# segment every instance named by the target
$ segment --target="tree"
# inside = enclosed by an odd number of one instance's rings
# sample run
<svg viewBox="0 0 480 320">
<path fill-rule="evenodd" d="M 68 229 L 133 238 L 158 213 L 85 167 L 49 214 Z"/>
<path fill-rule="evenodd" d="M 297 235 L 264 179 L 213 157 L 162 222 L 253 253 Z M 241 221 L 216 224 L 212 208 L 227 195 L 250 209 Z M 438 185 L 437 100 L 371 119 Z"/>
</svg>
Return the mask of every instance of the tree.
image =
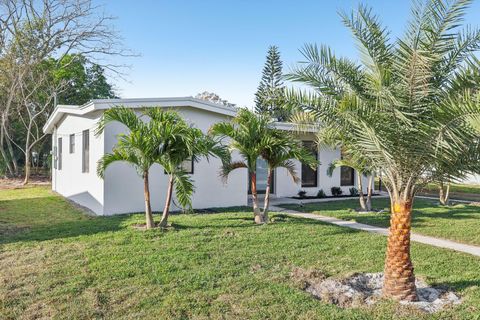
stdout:
<svg viewBox="0 0 480 320">
<path fill-rule="evenodd" d="M 107 153 L 98 161 L 97 170 L 98 177 L 104 178 L 106 168 L 113 163 L 119 161 L 128 163 L 134 167 L 139 175 L 143 178 L 144 186 L 145 209 L 146 221 L 146 229 L 152 229 L 154 225 L 150 200 L 149 179 L 149 172 L 150 168 L 156 161 L 158 157 L 160 141 L 157 140 L 157 135 L 152 134 L 157 128 L 157 124 L 153 121 L 146 123 L 131 109 L 124 107 L 115 107 L 104 112 L 96 131 L 97 136 L 104 131 L 106 125 L 112 122 L 119 122 L 128 128 L 128 133 L 119 135 L 117 142 L 111 153 Z"/>
<path fill-rule="evenodd" d="M 183 208 L 191 207 L 191 197 L 194 191 L 193 181 L 190 176 L 190 168 L 186 168 L 186 164 L 192 166 L 202 158 L 218 157 L 225 162 L 229 162 L 229 155 L 226 149 L 211 137 L 204 135 L 200 129 L 192 127 L 179 115 L 173 111 L 164 111 L 159 108 L 146 109 L 145 113 L 151 120 L 153 128 L 151 135 L 154 136 L 157 143 L 158 154 L 155 160 L 156 163 L 160 164 L 168 175 L 168 184 L 165 204 L 159 227 L 167 227 L 170 206 L 174 189 L 177 200 Z"/>
<path fill-rule="evenodd" d="M 364 162 L 359 159 L 345 158 L 339 159 L 332 162 L 327 170 L 327 175 L 332 176 L 335 168 L 348 167 L 353 169 L 356 173 L 360 207 L 362 211 L 366 211 L 368 212 L 372 210 L 372 206 L 373 180 L 374 176 L 372 171 L 370 167 Z M 368 176 L 367 187 L 367 193 L 366 198 L 363 191 L 363 185 L 362 176 Z M 346 154 L 345 148 L 343 149 Z"/>
<path fill-rule="evenodd" d="M 282 70 L 282 63 L 278 47 L 274 46 L 270 46 L 267 53 L 266 62 L 262 73 L 262 77 L 259 86 L 255 95 L 255 105 L 256 103 L 255 111 L 260 114 L 265 114 L 278 119 L 280 121 L 284 121 L 289 117 L 284 106 L 284 90 Z"/>
<path fill-rule="evenodd" d="M 391 216 L 385 264 L 383 293 L 387 296 L 399 299 L 416 300 L 415 278 L 410 253 L 410 241 L 412 210 L 415 192 L 436 175 L 442 175 L 441 168 L 450 168 L 449 176 L 458 176 L 470 172 L 478 172 L 480 161 L 458 162 L 457 158 L 466 154 L 479 154 L 478 133 L 480 114 L 480 95 L 474 91 L 480 84 L 480 78 L 477 71 L 480 64 L 474 53 L 480 48 L 480 30 L 473 28 L 460 29 L 462 20 L 470 1 L 454 1 L 426 0 L 413 3 L 411 17 L 406 33 L 401 38 L 391 41 L 388 30 L 382 26 L 379 19 L 369 8 L 362 6 L 351 14 L 341 14 L 343 22 L 352 32 L 360 48 L 360 64 L 345 58 L 338 58 L 327 46 L 306 45 L 302 51 L 306 61 L 295 68 L 288 78 L 306 84 L 314 91 L 308 92 L 290 91 L 287 95 L 292 104 L 302 106 L 322 127 L 320 135 L 330 135 L 339 139 L 338 144 L 347 145 L 351 157 L 366 158 L 373 170 L 381 173 L 391 201 Z"/>
<path fill-rule="evenodd" d="M 55 98 L 67 87 L 68 81 L 60 81 L 51 75 L 51 71 L 67 67 L 67 56 L 74 54 L 82 57 L 87 61 L 97 61 L 111 55 L 125 55 L 126 51 L 121 48 L 121 43 L 117 34 L 110 26 L 112 18 L 98 13 L 100 8 L 92 4 L 91 0 L 5 0 L 0 3 L 0 61 L 2 65 L 0 79 L 0 110 L 1 114 L 0 133 L 0 152 L 7 165 L 7 170 L 13 174 L 17 173 L 15 158 L 11 151 L 11 143 L 22 152 L 25 164 L 25 176 L 24 183 L 28 183 L 30 172 L 30 161 L 32 150 L 46 138 L 41 129 L 43 124 L 53 110 Z M 118 66 L 106 65 L 112 71 L 118 70 Z M 54 60 L 57 65 L 53 68 L 48 67 Z M 21 138 L 15 129 L 18 125 L 20 129 Z M 73 64 L 78 59 L 69 59 Z"/>
<path fill-rule="evenodd" d="M 306 161 L 313 166 L 316 166 L 316 160 L 301 146 L 301 142 L 297 140 L 287 132 L 281 131 L 274 128 L 272 120 L 268 115 L 256 114 L 245 108 L 239 110 L 236 117 L 230 122 L 215 123 L 210 130 L 211 135 L 229 139 L 228 144 L 230 151 L 238 151 L 243 158 L 243 161 L 236 161 L 225 163 L 222 169 L 221 175 L 225 180 L 232 171 L 241 168 L 246 168 L 250 177 L 251 183 L 251 188 L 255 223 L 262 224 L 268 222 L 268 212 L 270 187 L 269 186 L 273 170 L 278 167 L 285 167 L 289 172 L 295 181 L 298 179 L 293 164 L 289 159 L 296 158 Z M 268 162 L 268 178 L 264 210 L 260 210 L 258 199 L 256 177 L 257 176 L 256 167 L 257 161 L 261 156 Z"/>
<path fill-rule="evenodd" d="M 57 103 L 69 105 L 81 105 L 93 99 L 108 99 L 117 97 L 112 85 L 107 80 L 104 68 L 97 64 L 89 62 L 81 55 L 74 54 L 63 57 L 61 61 L 57 61 L 51 58 L 52 71 L 55 83 L 59 86 L 64 83 L 62 90 L 57 93 Z"/>
<path fill-rule="evenodd" d="M 210 135 L 217 136 L 222 139 L 229 138 L 228 147 L 230 151 L 237 150 L 243 158 L 243 161 L 234 161 L 223 164 L 221 175 L 225 180 L 232 171 L 241 168 L 246 168 L 250 177 L 251 183 L 251 188 L 255 223 L 262 224 L 266 222 L 265 217 L 259 207 L 256 180 L 256 163 L 266 145 L 265 139 L 268 129 L 272 123 L 270 117 L 263 115 L 257 115 L 245 108 L 241 108 L 231 122 L 223 122 L 214 124 L 210 129 Z"/>
<path fill-rule="evenodd" d="M 214 103 L 223 105 L 230 108 L 236 108 L 236 105 L 226 100 L 221 98 L 218 94 L 206 91 L 200 93 L 195 96 L 196 99 L 199 99 Z"/>
<path fill-rule="evenodd" d="M 295 183 L 300 181 L 295 168 L 295 163 L 291 160 L 296 159 L 308 165 L 314 170 L 319 164 L 319 163 L 309 150 L 302 146 L 302 142 L 295 137 L 292 133 L 270 127 L 265 138 L 265 146 L 261 152 L 261 157 L 266 160 L 268 166 L 267 181 L 267 185 L 265 194 L 264 207 L 263 213 L 265 222 L 268 222 L 268 216 L 270 200 L 270 187 L 274 170 L 281 167 L 286 168 Z"/>
</svg>

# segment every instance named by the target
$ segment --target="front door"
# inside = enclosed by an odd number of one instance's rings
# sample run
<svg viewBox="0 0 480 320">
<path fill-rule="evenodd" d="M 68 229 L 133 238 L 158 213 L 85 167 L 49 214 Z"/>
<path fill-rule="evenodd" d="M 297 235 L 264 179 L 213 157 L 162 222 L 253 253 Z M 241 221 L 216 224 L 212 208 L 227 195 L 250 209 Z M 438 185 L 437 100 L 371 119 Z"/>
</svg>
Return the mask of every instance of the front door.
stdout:
<svg viewBox="0 0 480 320">
<path fill-rule="evenodd" d="M 261 158 L 258 158 L 256 163 L 257 185 L 257 193 L 260 194 L 265 194 L 267 185 L 268 168 L 267 164 L 265 160 Z M 272 177 L 270 185 L 270 189 L 271 193 L 274 193 L 274 174 L 272 174 Z M 250 195 L 251 193 L 251 178 L 249 174 L 248 187 L 248 191 Z"/>
</svg>

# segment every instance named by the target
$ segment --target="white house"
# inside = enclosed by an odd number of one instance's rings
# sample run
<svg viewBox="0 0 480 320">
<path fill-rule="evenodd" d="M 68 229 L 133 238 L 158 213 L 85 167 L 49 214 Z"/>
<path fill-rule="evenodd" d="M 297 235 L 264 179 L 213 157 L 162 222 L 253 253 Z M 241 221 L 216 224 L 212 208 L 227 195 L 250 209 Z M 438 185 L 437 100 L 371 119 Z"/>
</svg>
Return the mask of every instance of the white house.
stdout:
<svg viewBox="0 0 480 320">
<path fill-rule="evenodd" d="M 143 182 L 133 167 L 125 163 L 114 163 L 106 170 L 104 179 L 99 178 L 96 173 L 97 161 L 106 153 L 111 152 L 116 142 L 116 136 L 127 129 L 119 123 L 108 124 L 103 133 L 96 137 L 95 130 L 104 110 L 118 105 L 139 109 L 151 107 L 161 107 L 175 110 L 194 126 L 205 132 L 215 123 L 231 119 L 236 113 L 236 109 L 189 97 L 175 98 L 125 99 L 93 100 L 81 106 L 58 105 L 43 128 L 44 132 L 52 134 L 53 157 L 52 176 L 52 189 L 77 203 L 90 209 L 100 215 L 108 215 L 144 211 Z M 235 170 L 229 177 L 226 184 L 219 178 L 220 160 L 213 158 L 209 162 L 205 160 L 192 164 L 191 172 L 195 185 L 195 192 L 192 200 L 194 209 L 204 208 L 247 205 L 249 189 L 248 176 L 246 169 Z M 350 188 L 356 184 L 354 171 L 348 168 L 336 169 L 331 177 L 326 174 L 330 162 L 341 157 L 340 150 L 316 149 L 311 151 L 316 154 L 321 163 L 316 171 L 297 162 L 297 171 L 303 180 L 298 184 L 294 183 L 284 168 L 276 169 L 272 183 L 274 197 L 284 197 L 295 196 L 301 190 L 305 190 L 308 195 L 315 195 L 321 188 L 329 196 L 331 187 L 340 186 L 347 195 Z M 153 211 L 161 211 L 166 195 L 167 177 L 160 166 L 156 165 L 151 168 L 150 183 Z M 259 191 L 266 190 L 266 169 L 263 161 L 259 161 L 257 182 Z M 300 136 L 306 145 L 313 145 L 313 133 Z M 292 125 L 278 122 L 277 127 L 284 130 L 292 130 Z M 173 210 L 177 209 L 174 198 Z"/>
</svg>

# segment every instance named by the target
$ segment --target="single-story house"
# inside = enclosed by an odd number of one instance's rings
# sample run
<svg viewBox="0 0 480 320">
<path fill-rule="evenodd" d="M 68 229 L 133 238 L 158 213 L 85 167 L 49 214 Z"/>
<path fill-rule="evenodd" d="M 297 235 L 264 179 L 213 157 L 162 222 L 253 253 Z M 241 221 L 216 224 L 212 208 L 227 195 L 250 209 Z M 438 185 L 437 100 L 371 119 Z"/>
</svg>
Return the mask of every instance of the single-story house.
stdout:
<svg viewBox="0 0 480 320">
<path fill-rule="evenodd" d="M 42 130 L 52 135 L 52 189 L 67 198 L 90 209 L 98 215 L 109 215 L 133 212 L 140 212 L 144 210 L 143 181 L 129 164 L 118 162 L 107 168 L 104 179 L 99 178 L 96 173 L 97 161 L 106 153 L 110 152 L 116 143 L 117 135 L 127 130 L 121 123 L 110 123 L 100 135 L 96 136 L 95 131 L 98 122 L 105 110 L 118 105 L 138 109 L 153 107 L 169 108 L 175 110 L 194 126 L 205 132 L 215 123 L 231 119 L 237 113 L 234 108 L 189 97 L 177 98 L 121 99 L 93 100 L 81 106 L 63 105 L 57 106 Z M 316 195 L 321 188 L 329 196 L 331 187 L 341 187 L 344 194 L 348 194 L 351 187 L 356 185 L 356 176 L 351 168 L 336 169 L 331 177 L 327 175 L 327 168 L 332 161 L 341 157 L 341 150 L 321 149 L 314 147 L 314 132 L 298 136 L 313 151 L 321 162 L 316 171 L 297 162 L 297 171 L 302 179 L 298 184 L 294 183 L 284 167 L 275 170 L 272 186 L 273 190 L 272 197 L 285 197 L 296 196 L 300 190 L 305 190 L 308 195 Z M 209 161 L 203 159 L 197 163 L 191 163 L 191 174 L 195 184 L 195 191 L 192 202 L 194 209 L 247 205 L 249 194 L 249 179 L 246 169 L 234 170 L 225 184 L 219 177 L 221 161 L 214 158 Z M 162 210 L 166 194 L 167 178 L 161 166 L 155 165 L 151 168 L 150 183 L 153 211 Z M 260 192 L 266 189 L 266 167 L 263 161 L 258 162 L 258 188 Z M 277 127 L 284 130 L 293 130 L 293 125 L 286 123 L 276 123 Z M 174 197 L 172 209 L 177 210 Z"/>
</svg>

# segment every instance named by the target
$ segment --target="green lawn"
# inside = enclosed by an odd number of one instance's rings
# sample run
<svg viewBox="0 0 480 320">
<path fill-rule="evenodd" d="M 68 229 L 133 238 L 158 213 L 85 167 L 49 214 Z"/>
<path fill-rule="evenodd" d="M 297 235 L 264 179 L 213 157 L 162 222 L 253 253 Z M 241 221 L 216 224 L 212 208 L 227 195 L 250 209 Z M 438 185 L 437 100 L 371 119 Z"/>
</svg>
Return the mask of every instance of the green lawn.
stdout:
<svg viewBox="0 0 480 320">
<path fill-rule="evenodd" d="M 412 224 L 414 232 L 427 235 L 448 239 L 471 244 L 480 245 L 480 206 L 461 204 L 456 204 L 452 206 L 442 206 L 438 205 L 438 201 L 417 198 L 414 203 L 413 220 Z M 378 209 L 384 208 L 386 212 L 380 213 L 359 214 L 354 210 L 359 207 L 358 200 L 351 200 L 304 204 L 303 206 L 293 205 L 280 205 L 283 207 L 300 211 L 320 214 L 377 226 L 388 227 L 390 218 L 389 209 L 389 200 L 385 198 L 373 198 L 373 206 Z"/>
<path fill-rule="evenodd" d="M 252 223 L 252 213 L 236 209 L 224 209 L 221 213 L 198 215 L 172 215 L 173 228 L 169 230 L 137 231 L 132 225 L 143 221 L 143 215 L 139 214 L 110 217 L 87 217 L 45 188 L 35 188 L 0 192 L 0 319 L 37 318 L 82 319 L 102 318 L 113 319 L 131 318 L 154 319 L 434 319 L 480 319 L 480 259 L 467 255 L 413 243 L 412 252 L 417 274 L 431 284 L 445 285 L 457 290 L 464 299 L 464 304 L 432 316 L 407 309 L 388 301 L 371 308 L 345 310 L 320 302 L 301 290 L 289 276 L 294 267 L 319 269 L 329 275 L 337 276 L 360 272 L 377 272 L 383 269 L 385 237 L 312 221 L 273 214 L 274 223 L 259 227 Z"/>
<path fill-rule="evenodd" d="M 465 200 L 480 201 L 480 185 L 460 184 L 456 184 L 452 183 L 450 187 L 450 199 Z M 433 183 L 430 183 L 424 187 L 420 192 L 421 196 L 422 195 L 437 197 L 439 192 L 438 185 Z M 375 187 L 377 191 L 379 184 L 378 178 L 375 182 Z"/>
</svg>

